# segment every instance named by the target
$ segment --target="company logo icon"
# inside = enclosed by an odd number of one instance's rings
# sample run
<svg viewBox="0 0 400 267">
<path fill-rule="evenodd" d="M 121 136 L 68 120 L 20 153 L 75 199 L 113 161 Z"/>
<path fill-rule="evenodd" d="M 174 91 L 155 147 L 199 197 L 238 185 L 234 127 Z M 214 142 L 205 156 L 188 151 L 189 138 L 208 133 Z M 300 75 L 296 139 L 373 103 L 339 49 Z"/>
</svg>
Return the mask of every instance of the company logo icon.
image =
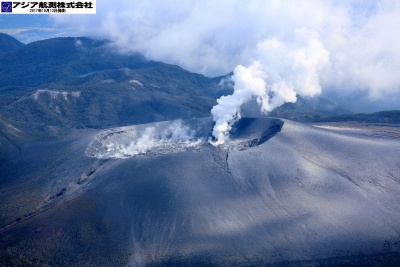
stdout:
<svg viewBox="0 0 400 267">
<path fill-rule="evenodd" d="M 6 13 L 12 13 L 12 2 L 1 2 L 1 12 Z"/>
</svg>

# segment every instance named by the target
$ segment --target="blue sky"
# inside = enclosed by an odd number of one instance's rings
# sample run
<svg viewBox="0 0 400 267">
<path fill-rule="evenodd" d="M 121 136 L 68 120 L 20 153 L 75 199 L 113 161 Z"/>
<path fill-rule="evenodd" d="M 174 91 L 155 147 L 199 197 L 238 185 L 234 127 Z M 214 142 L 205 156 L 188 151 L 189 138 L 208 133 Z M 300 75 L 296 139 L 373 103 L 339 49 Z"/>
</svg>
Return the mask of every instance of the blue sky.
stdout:
<svg viewBox="0 0 400 267">
<path fill-rule="evenodd" d="M 24 43 L 28 43 L 34 41 L 53 37 L 70 36 L 74 35 L 70 28 L 65 26 L 60 26 L 56 24 L 52 18 L 48 15 L 8 15 L 0 14 L 0 32 L 8 34 L 14 37 Z"/>
</svg>

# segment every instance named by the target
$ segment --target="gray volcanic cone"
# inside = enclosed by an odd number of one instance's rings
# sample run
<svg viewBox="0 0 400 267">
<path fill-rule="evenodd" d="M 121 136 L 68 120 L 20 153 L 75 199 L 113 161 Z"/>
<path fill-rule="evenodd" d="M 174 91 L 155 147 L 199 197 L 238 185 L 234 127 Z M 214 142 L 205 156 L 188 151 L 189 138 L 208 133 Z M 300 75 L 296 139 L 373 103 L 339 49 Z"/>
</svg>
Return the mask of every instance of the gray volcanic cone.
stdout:
<svg viewBox="0 0 400 267">
<path fill-rule="evenodd" d="M 17 254 L 26 261 L 35 261 L 55 266 L 87 265 L 96 266 L 176 266 L 209 265 L 241 266 L 273 264 L 277 265 L 363 264 L 384 258 L 388 262 L 399 253 L 400 211 L 400 144 L 398 139 L 368 135 L 363 132 L 349 129 L 342 131 L 268 118 L 243 119 L 236 124 L 225 146 L 215 147 L 207 143 L 212 127 L 210 119 L 167 122 L 119 128 L 78 136 L 65 146 L 74 147 L 73 158 L 69 157 L 57 167 L 60 172 L 72 164 L 81 172 L 79 176 L 66 177 L 48 167 L 59 187 L 43 186 L 32 191 L 38 192 L 31 202 L 40 202 L 40 208 L 31 203 L 24 203 L 25 207 L 35 212 L 2 229 L 0 233 L 0 259 L 6 261 Z M 143 135 L 149 127 L 153 129 L 151 137 L 155 145 L 137 153 L 130 153 Z M 17 211 L 3 208 L 1 214 L 17 218 Z M 170 125 L 179 125 L 181 135 L 174 135 Z M 55 158 L 60 156 L 48 149 L 41 153 L 48 152 Z M 118 148 L 122 148 L 125 152 L 118 154 Z M 18 199 L 20 193 L 15 193 L 14 199 Z M 14 203 L 2 202 L 8 207 Z M 197 144 L 185 146 L 185 142 Z M 50 158 L 49 165 L 56 160 Z"/>
</svg>

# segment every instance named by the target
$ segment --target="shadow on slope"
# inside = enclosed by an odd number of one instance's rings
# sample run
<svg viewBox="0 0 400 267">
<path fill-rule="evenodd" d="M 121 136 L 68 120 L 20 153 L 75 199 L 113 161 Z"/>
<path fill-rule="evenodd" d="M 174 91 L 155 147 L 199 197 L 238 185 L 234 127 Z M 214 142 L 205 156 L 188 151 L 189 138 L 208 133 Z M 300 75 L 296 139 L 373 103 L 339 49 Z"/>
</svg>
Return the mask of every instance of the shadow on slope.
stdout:
<svg viewBox="0 0 400 267">
<path fill-rule="evenodd" d="M 399 143 L 392 140 L 361 139 L 330 133 L 298 123 L 265 118 L 247 119 L 236 125 L 231 142 L 243 140 L 257 145 L 246 149 L 218 148 L 205 144 L 200 148 L 165 154 L 148 154 L 116 160 L 109 159 L 103 171 L 88 171 L 92 181 L 80 195 L 64 201 L 0 231 L 0 260 L 10 265 L 24 261 L 55 266 L 144 266 L 205 265 L 220 266 L 279 265 L 362 264 L 369 259 L 379 263 L 398 262 L 400 205 L 398 200 L 400 191 L 398 157 L 400 152 Z M 149 125 L 142 125 L 85 136 L 85 142 L 78 140 L 70 151 L 75 151 L 71 157 L 64 155 L 70 162 L 64 166 L 62 159 L 57 170 L 62 170 L 86 160 L 84 171 L 97 159 L 84 157 L 84 145 L 97 138 L 118 141 L 131 130 L 147 129 Z M 184 123 L 194 128 L 194 120 Z M 205 137 L 209 135 L 212 125 L 204 133 Z M 63 193 L 68 196 L 70 186 Z M 55 178 L 62 180 L 62 174 Z"/>
</svg>

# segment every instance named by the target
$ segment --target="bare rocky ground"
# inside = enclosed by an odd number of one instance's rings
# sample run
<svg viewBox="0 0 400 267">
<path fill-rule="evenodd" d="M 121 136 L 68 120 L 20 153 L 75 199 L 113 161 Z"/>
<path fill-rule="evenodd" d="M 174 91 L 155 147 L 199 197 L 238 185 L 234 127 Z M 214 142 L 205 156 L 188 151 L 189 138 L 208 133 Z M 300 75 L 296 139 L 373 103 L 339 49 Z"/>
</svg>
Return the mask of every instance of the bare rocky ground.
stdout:
<svg viewBox="0 0 400 267">
<path fill-rule="evenodd" d="M 394 266 L 400 264 L 400 146 L 397 127 L 356 124 L 305 124 L 270 118 L 244 119 L 236 127 L 229 145 L 216 148 L 204 142 L 184 149 L 174 150 L 172 145 L 158 153 L 158 148 L 147 152 L 116 157 L 90 154 L 94 144 L 100 151 L 107 152 L 103 145 L 127 145 L 126 133 L 139 132 L 155 125 L 136 126 L 110 129 L 105 131 L 80 130 L 62 138 L 30 143 L 10 152 L 9 159 L 1 162 L 0 213 L 0 261 L 3 266 L 209 266 L 330 266 L 347 265 L 356 266 L 375 265 Z M 182 122 L 198 134 L 191 134 L 190 140 L 209 137 L 207 118 Z M 153 137 L 159 141 L 163 130 L 172 123 L 165 123 Z M 194 125 L 203 125 L 202 131 Z"/>
</svg>

